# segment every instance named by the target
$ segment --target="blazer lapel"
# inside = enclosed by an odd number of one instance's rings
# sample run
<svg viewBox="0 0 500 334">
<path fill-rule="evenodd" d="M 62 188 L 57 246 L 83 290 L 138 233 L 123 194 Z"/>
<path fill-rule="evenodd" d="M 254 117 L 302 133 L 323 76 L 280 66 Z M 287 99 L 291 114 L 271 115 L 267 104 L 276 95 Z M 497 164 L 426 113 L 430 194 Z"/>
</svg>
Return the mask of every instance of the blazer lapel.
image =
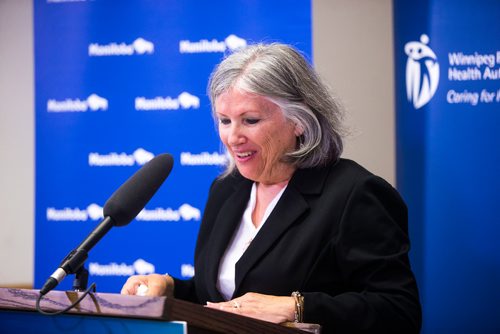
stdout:
<svg viewBox="0 0 500 334">
<path fill-rule="evenodd" d="M 210 236 L 210 240 L 207 246 L 208 253 L 206 258 L 208 262 L 207 267 L 208 268 L 206 278 L 208 287 L 214 287 L 209 291 L 212 301 L 222 301 L 223 299 L 216 287 L 220 261 L 237 227 L 241 220 L 244 211 L 249 199 L 252 183 L 250 180 L 244 180 L 234 185 L 234 191 L 228 198 L 222 207 L 217 216 L 213 230 Z"/>
<path fill-rule="evenodd" d="M 329 172 L 325 169 L 319 168 L 318 169 L 298 170 L 293 177 L 278 203 L 257 235 L 241 258 L 236 264 L 235 291 L 236 295 L 240 285 L 248 272 L 280 237 L 309 207 L 304 195 L 321 193 L 324 184 L 324 180 Z"/>
</svg>

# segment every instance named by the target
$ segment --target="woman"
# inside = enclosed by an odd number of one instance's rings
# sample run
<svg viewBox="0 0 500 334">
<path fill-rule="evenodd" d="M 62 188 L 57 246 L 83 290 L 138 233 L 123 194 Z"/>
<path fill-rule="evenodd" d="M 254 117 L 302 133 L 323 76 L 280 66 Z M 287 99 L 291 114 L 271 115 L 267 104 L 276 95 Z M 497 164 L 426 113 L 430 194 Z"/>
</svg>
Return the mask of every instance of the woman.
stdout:
<svg viewBox="0 0 500 334">
<path fill-rule="evenodd" d="M 353 162 L 339 158 L 343 148 L 340 123 L 341 115 L 339 106 L 302 56 L 290 46 L 279 44 L 249 46 L 229 56 L 214 70 L 209 83 L 209 92 L 220 137 L 231 158 L 226 172 L 212 183 L 199 233 L 195 255 L 196 276 L 189 280 L 180 280 L 167 275 L 132 276 L 124 286 L 121 293 L 135 294 L 140 284 L 148 286 L 148 295 L 168 295 L 224 310 L 273 322 L 298 321 L 322 324 L 324 332 L 389 332 L 410 333 L 420 331 L 421 313 L 416 283 L 407 256 L 409 248 L 406 206 L 396 191 L 387 183 Z"/>
</svg>

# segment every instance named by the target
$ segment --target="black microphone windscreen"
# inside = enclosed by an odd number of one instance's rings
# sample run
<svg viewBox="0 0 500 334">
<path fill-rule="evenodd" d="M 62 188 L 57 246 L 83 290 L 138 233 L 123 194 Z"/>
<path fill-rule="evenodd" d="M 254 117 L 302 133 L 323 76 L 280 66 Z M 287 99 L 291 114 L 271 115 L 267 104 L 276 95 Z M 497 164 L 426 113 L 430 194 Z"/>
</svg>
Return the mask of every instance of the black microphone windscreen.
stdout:
<svg viewBox="0 0 500 334">
<path fill-rule="evenodd" d="M 127 224 L 135 218 L 160 187 L 169 174 L 173 166 L 173 159 L 171 155 L 167 154 L 160 154 L 147 163 L 133 175 L 118 189 L 114 192 L 104 205 L 103 211 L 104 217 L 111 217 L 115 226 L 122 226 Z"/>
</svg>

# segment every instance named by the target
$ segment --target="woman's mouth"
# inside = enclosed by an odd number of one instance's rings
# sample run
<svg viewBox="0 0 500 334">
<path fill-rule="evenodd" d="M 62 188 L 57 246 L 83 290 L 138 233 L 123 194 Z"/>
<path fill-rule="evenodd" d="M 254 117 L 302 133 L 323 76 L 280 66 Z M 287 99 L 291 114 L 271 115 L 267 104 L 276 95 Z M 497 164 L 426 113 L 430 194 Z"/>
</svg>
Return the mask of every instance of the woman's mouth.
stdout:
<svg viewBox="0 0 500 334">
<path fill-rule="evenodd" d="M 234 155 L 237 160 L 241 162 L 243 162 L 248 160 L 257 152 L 253 151 L 246 151 L 244 152 L 234 152 Z"/>
</svg>

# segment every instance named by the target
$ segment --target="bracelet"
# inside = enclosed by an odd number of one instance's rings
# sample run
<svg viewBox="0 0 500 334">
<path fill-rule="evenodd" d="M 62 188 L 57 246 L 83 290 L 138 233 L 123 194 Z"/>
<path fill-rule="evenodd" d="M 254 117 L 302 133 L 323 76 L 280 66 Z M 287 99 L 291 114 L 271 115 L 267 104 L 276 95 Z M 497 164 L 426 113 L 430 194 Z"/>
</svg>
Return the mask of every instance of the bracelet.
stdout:
<svg viewBox="0 0 500 334">
<path fill-rule="evenodd" d="M 291 295 L 294 299 L 295 304 L 294 321 L 294 322 L 298 323 L 302 323 L 303 322 L 304 304 L 304 296 L 298 291 L 293 291 Z"/>
</svg>

